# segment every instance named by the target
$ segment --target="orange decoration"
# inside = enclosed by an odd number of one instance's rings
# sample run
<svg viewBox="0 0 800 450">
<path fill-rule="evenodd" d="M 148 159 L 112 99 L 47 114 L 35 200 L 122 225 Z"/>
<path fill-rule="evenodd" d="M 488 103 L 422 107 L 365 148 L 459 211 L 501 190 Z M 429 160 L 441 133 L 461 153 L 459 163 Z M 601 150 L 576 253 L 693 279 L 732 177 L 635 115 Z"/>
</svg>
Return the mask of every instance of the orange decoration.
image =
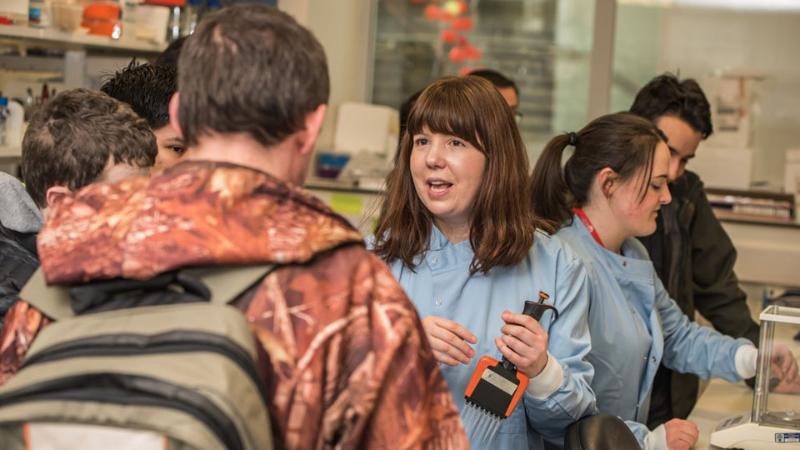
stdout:
<svg viewBox="0 0 800 450">
<path fill-rule="evenodd" d="M 460 8 L 457 1 L 452 1 L 452 0 L 444 3 L 443 8 L 444 12 L 452 16 L 456 16 L 460 14 Z"/>
<path fill-rule="evenodd" d="M 463 0 L 449 0 L 443 4 L 444 11 L 452 16 L 459 16 L 465 13 L 468 8 L 466 2 Z"/>
<path fill-rule="evenodd" d="M 464 17 L 465 18 L 460 18 L 453 20 L 451 26 L 454 30 L 463 31 L 467 31 L 472 29 L 474 25 L 472 18 Z"/>
<path fill-rule="evenodd" d="M 466 54 L 463 48 L 459 47 L 453 47 L 449 52 L 449 58 L 452 62 L 456 63 L 460 63 L 466 59 Z"/>
<path fill-rule="evenodd" d="M 460 32 L 468 32 L 474 28 L 474 21 L 471 17 L 464 15 L 470 10 L 466 0 L 429 1 L 424 10 L 424 17 L 429 20 L 442 22 L 450 26 L 441 32 L 440 37 L 443 42 L 452 46 L 448 53 L 449 60 L 459 66 L 467 60 L 476 61 L 482 58 L 482 52 L 471 44 L 467 38 Z M 468 67 L 461 67 L 458 74 L 467 75 L 472 69 Z M 424 3 L 424 0 L 411 0 L 411 3 L 416 5 Z"/>
<path fill-rule="evenodd" d="M 449 44 L 454 44 L 456 41 L 460 36 L 455 32 L 452 30 L 449 29 L 442 31 L 441 36 L 442 41 Z"/>
<path fill-rule="evenodd" d="M 479 50 L 475 47 L 471 45 L 469 45 L 464 48 L 465 56 L 466 59 L 475 60 L 479 60 L 481 57 L 481 51 Z"/>
<path fill-rule="evenodd" d="M 443 16 L 442 10 L 438 6 L 430 4 L 426 7 L 424 11 L 425 17 L 430 20 L 440 20 Z"/>
</svg>

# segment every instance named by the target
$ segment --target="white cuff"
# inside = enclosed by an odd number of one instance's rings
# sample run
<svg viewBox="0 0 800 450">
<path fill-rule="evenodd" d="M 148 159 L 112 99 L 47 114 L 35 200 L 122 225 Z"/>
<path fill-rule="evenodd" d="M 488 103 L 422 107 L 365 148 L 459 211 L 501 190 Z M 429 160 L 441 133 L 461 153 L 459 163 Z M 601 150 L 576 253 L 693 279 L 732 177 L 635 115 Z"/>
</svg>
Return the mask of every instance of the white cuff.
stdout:
<svg viewBox="0 0 800 450">
<path fill-rule="evenodd" d="M 667 443 L 667 439 L 665 426 L 662 424 L 657 427 L 646 435 L 644 442 L 644 450 L 668 450 Z"/>
<path fill-rule="evenodd" d="M 563 381 L 563 371 L 560 364 L 556 358 L 548 352 L 548 360 L 543 370 L 535 377 L 530 379 L 526 392 L 539 401 L 547 398 L 559 388 Z"/>
<path fill-rule="evenodd" d="M 747 344 L 749 345 L 743 345 L 736 350 L 735 357 L 735 367 L 738 374 L 742 379 L 748 379 L 754 377 L 756 374 L 758 351 L 755 346 Z"/>
</svg>

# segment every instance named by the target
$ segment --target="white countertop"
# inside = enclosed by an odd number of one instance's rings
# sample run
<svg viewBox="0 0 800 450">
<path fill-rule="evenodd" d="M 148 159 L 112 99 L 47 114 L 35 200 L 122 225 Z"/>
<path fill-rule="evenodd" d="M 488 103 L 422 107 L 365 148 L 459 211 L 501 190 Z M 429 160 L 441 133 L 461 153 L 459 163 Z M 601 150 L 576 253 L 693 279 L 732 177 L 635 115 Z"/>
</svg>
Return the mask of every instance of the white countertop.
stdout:
<svg viewBox="0 0 800 450">
<path fill-rule="evenodd" d="M 710 445 L 710 435 L 721 421 L 727 418 L 749 412 L 752 408 L 753 390 L 743 383 L 732 384 L 720 379 L 716 379 L 711 381 L 700 397 L 697 404 L 688 419 L 696 423 L 700 431 L 698 441 L 694 450 L 718 449 Z"/>
</svg>

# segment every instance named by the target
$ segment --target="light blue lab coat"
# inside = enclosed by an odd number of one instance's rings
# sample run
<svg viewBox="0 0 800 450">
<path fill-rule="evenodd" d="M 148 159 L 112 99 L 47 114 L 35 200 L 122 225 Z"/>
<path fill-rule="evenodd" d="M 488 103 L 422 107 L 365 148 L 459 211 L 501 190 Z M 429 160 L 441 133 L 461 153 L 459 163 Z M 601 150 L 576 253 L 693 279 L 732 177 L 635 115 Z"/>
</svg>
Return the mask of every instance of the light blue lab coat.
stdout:
<svg viewBox="0 0 800 450">
<path fill-rule="evenodd" d="M 565 427 L 585 415 L 597 412 L 591 387 L 592 367 L 584 360 L 590 349 L 587 319 L 588 295 L 586 273 L 577 257 L 556 238 L 538 232 L 527 258 L 514 267 L 495 267 L 486 275 L 480 273 L 470 274 L 469 267 L 474 256 L 469 240 L 453 245 L 433 226 L 428 251 L 416 257 L 414 272 L 400 261 L 394 261 L 389 267 L 417 308 L 422 318 L 432 315 L 448 318 L 467 328 L 477 337 L 476 352 L 469 365 L 460 364 L 455 367 L 440 365 L 456 403 L 463 413 L 465 389 L 480 357 L 487 354 L 499 361 L 502 357 L 493 340 L 501 334 L 503 310 L 521 313 L 525 300 L 537 300 L 540 290 L 550 295 L 549 303 L 558 309 L 560 317 L 553 323 L 551 312 L 546 312 L 540 323 L 549 334 L 548 350 L 560 362 L 564 375 L 562 385 L 546 399 L 538 400 L 525 393 L 521 402 L 510 417 L 504 420 L 491 447 L 498 450 L 543 449 L 542 437 L 559 446 L 563 445 Z"/>
<path fill-rule="evenodd" d="M 607 250 L 595 241 L 578 217 L 573 217 L 572 223 L 555 234 L 569 244 L 582 259 L 588 273 L 591 297 L 589 315 L 592 349 L 588 358 L 595 370 L 592 386 L 597 398 L 599 412 L 615 415 L 625 420 L 642 445 L 648 432 L 646 425 L 653 379 L 662 360 L 665 366 L 676 371 L 695 374 L 703 378 L 718 377 L 735 382 L 741 380 L 735 368 L 735 353 L 740 346 L 750 344 L 746 339 L 733 339 L 689 320 L 667 293 L 657 275 L 645 249 L 637 239 L 629 238 L 622 245 L 622 255 Z"/>
</svg>

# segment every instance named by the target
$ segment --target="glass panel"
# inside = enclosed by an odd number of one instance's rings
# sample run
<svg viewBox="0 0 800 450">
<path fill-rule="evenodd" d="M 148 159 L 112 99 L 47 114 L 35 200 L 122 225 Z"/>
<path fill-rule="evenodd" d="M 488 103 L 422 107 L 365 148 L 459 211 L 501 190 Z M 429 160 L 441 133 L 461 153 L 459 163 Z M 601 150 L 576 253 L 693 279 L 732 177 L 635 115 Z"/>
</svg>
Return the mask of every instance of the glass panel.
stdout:
<svg viewBox="0 0 800 450">
<path fill-rule="evenodd" d="M 800 101 L 800 66 L 796 62 L 796 50 L 790 43 L 800 41 L 800 2 L 780 0 L 618 0 L 617 12 L 612 93 L 612 111 L 629 109 L 637 90 L 655 76 L 666 71 L 679 74 L 680 78 L 696 78 L 713 104 L 715 134 L 699 147 L 698 158 L 688 164 L 688 169 L 698 171 L 708 187 L 735 188 L 762 186 L 775 190 L 782 190 L 788 149 L 800 147 L 796 130 L 800 128 L 800 117 L 796 113 L 796 106 Z M 735 177 L 725 173 L 742 173 Z"/>
<path fill-rule="evenodd" d="M 759 353 L 759 363 L 753 409 L 753 420 L 760 424 L 800 430 L 800 379 L 797 375 L 797 367 L 800 354 L 800 309 L 791 307 L 773 305 L 767 308 L 760 316 L 762 329 Z"/>
<path fill-rule="evenodd" d="M 540 152 L 544 142 L 556 132 L 573 130 L 585 124 L 588 97 L 589 57 L 591 46 L 594 2 L 583 0 L 474 0 L 468 1 L 446 0 L 378 0 L 372 102 L 398 108 L 407 98 L 441 76 L 460 74 L 475 68 L 490 68 L 499 71 L 516 82 L 520 90 L 521 132 L 532 157 Z"/>
</svg>

